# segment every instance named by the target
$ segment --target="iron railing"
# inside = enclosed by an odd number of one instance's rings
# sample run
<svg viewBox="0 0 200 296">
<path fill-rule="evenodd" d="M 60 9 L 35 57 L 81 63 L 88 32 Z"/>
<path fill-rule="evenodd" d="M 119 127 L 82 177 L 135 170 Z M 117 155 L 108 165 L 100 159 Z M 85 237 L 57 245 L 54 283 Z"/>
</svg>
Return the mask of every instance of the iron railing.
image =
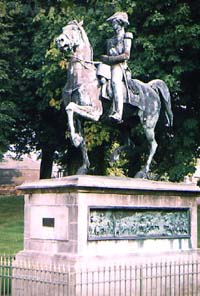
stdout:
<svg viewBox="0 0 200 296">
<path fill-rule="evenodd" d="M 10 256 L 0 256 L 0 295 L 3 296 L 92 296 L 200 296 L 200 262 L 197 258 L 184 261 L 155 262 L 146 264 L 138 263 L 126 265 L 102 266 L 98 268 L 82 267 L 71 268 L 64 266 L 51 265 L 51 266 L 38 265 L 28 262 L 15 262 L 14 257 Z"/>
<path fill-rule="evenodd" d="M 158 263 L 124 266 L 104 267 L 97 270 L 82 270 L 78 273 L 74 274 L 75 278 L 74 294 L 72 295 L 87 296 L 102 296 L 106 295 L 127 296 L 196 296 L 200 295 L 200 262 L 196 261 L 192 261 L 188 262 L 172 262 Z"/>
<path fill-rule="evenodd" d="M 2 296 L 7 295 L 11 295 L 11 291 L 12 275 L 12 263 L 15 258 L 14 256 L 2 255 L 4 256 L 0 256 L 0 295 Z"/>
</svg>

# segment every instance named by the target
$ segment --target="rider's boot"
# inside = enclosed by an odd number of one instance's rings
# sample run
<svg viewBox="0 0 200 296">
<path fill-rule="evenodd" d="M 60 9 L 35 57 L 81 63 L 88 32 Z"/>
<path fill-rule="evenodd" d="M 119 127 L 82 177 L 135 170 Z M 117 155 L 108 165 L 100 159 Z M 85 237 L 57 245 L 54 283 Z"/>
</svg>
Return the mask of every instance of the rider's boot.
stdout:
<svg viewBox="0 0 200 296">
<path fill-rule="evenodd" d="M 119 112 L 115 112 L 109 116 L 111 118 L 120 123 L 121 121 L 122 123 L 122 118 Z"/>
<path fill-rule="evenodd" d="M 116 81 L 112 81 L 113 96 L 114 98 L 113 111 L 109 117 L 120 123 L 122 122 L 123 104 L 123 84 L 121 80 L 117 81 L 117 79 L 114 80 Z"/>
<path fill-rule="evenodd" d="M 110 118 L 114 120 L 119 123 L 123 122 L 122 121 L 123 104 L 123 97 L 120 101 L 116 96 L 115 101 L 114 108 L 113 112 L 109 115 L 109 119 Z"/>
</svg>

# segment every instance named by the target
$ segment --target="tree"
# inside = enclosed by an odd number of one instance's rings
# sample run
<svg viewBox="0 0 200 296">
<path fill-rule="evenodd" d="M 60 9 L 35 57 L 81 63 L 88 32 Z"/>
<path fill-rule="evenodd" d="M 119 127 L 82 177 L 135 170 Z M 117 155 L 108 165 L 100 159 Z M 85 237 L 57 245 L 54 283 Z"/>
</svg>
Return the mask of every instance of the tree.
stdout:
<svg viewBox="0 0 200 296">
<path fill-rule="evenodd" d="M 195 158 L 199 156 L 199 111 L 199 88 L 197 78 L 200 71 L 198 60 L 200 43 L 199 41 L 200 27 L 198 19 L 199 15 L 199 5 L 198 1 L 157 1 L 138 3 L 133 20 L 137 34 L 135 51 L 138 55 L 133 64 L 133 73 L 144 80 L 159 77 L 167 83 L 171 91 L 174 116 L 174 126 L 173 131 L 169 132 L 166 138 L 160 129 L 157 131 L 159 144 L 159 148 L 155 158 L 156 162 L 155 167 L 159 175 L 167 173 L 169 178 L 174 181 L 180 180 L 187 174 L 194 171 Z"/>
<path fill-rule="evenodd" d="M 41 179 L 50 177 L 53 159 L 61 162 L 69 174 L 74 173 L 76 165 L 72 164 L 71 158 L 78 154 L 78 150 L 72 147 L 67 136 L 67 120 L 62 103 L 61 93 L 66 80 L 67 57 L 62 56 L 55 47 L 54 38 L 61 32 L 61 28 L 71 19 L 84 20 L 84 26 L 94 49 L 94 57 L 97 61 L 100 54 L 105 52 L 103 45 L 111 32 L 105 19 L 116 11 L 128 11 L 130 23 L 129 30 L 134 33 L 134 43 L 131 58 L 129 65 L 132 71 L 133 77 L 144 81 L 148 81 L 155 78 L 161 78 L 168 84 L 172 97 L 172 104 L 175 121 L 172 131 L 163 127 L 162 117 L 157 129 L 158 150 L 156 154 L 152 172 L 160 178 L 164 176 L 173 181 L 181 180 L 187 173 L 194 171 L 195 158 L 199 156 L 199 85 L 197 79 L 200 69 L 197 61 L 200 43 L 199 38 L 200 31 L 199 20 L 199 4 L 197 0 L 191 1 L 161 0 L 145 1 L 116 0 L 108 1 L 89 0 L 85 1 L 49 0 L 25 1 L 21 0 L 13 1 L 9 0 L 3 2 L 7 9 L 7 19 L 2 23 L 11 26 L 8 33 L 13 37 L 6 41 L 8 45 L 8 53 L 4 48 L 4 64 L 2 72 L 0 66 L 0 73 L 9 73 L 9 84 L 4 77 L 4 88 L 9 86 L 9 100 L 16 103 L 15 111 L 12 115 L 16 120 L 13 129 L 12 138 L 9 136 L 17 152 L 22 153 L 35 149 L 42 151 Z M 85 131 L 92 165 L 98 168 L 92 172 L 98 174 L 106 174 L 108 165 L 108 157 L 110 150 L 116 143 L 121 141 L 119 134 L 99 123 L 87 123 L 85 125 Z M 134 175 L 134 168 L 141 164 L 146 154 L 146 143 L 139 126 L 132 131 L 132 137 L 139 145 L 139 150 L 134 151 L 131 162 L 124 162 L 120 163 L 124 172 L 128 172 L 130 176 Z M 96 164 L 97 154 L 101 156 L 101 162 Z M 8 61 L 12 61 L 12 71 L 8 70 L 10 66 Z M 12 58 L 14 52 L 16 59 Z"/>
<path fill-rule="evenodd" d="M 134 44 L 131 59 L 129 63 L 133 76 L 145 82 L 157 78 L 163 79 L 167 84 L 171 92 L 172 98 L 172 106 L 174 114 L 174 126 L 171 131 L 163 126 L 162 115 L 160 122 L 157 127 L 157 140 L 159 145 L 152 168 L 152 171 L 159 179 L 164 177 L 173 181 L 180 181 L 186 174 L 194 172 L 195 166 L 195 160 L 199 155 L 199 124 L 200 120 L 199 115 L 199 94 L 200 92 L 198 80 L 200 69 L 198 61 L 200 44 L 199 39 L 200 30 L 199 19 L 199 1 L 179 1 L 173 0 L 165 1 L 156 0 L 152 1 L 115 1 L 109 2 L 110 5 L 104 16 L 106 18 L 116 11 L 128 11 L 130 24 L 129 30 L 134 33 Z M 134 174 L 134 169 L 138 161 L 141 165 L 146 154 L 146 143 L 140 129 L 136 128 L 133 132 L 133 139 L 140 144 L 139 150 L 132 155 L 132 161 L 128 164 L 129 176 Z M 103 3 L 98 1 L 93 2 L 92 15 L 95 20 L 95 12 L 100 13 Z M 105 32 L 110 33 L 106 24 L 100 25 L 97 20 L 97 31 L 101 33 L 101 28 L 105 37 Z M 98 46 L 98 41 L 94 39 L 95 42 Z M 99 38 L 103 39 L 102 34 Z M 94 37 L 98 39 L 99 35 Z M 127 163 L 124 168 L 127 169 Z"/>
<path fill-rule="evenodd" d="M 89 1 L 84 4 L 85 8 L 85 28 L 88 33 L 89 37 L 94 49 L 95 58 L 98 59 L 99 54 L 103 51 L 102 45 L 110 33 L 110 27 L 105 23 L 106 18 L 116 11 L 127 11 L 129 15 L 130 25 L 129 29 L 134 33 L 134 44 L 132 52 L 132 58 L 129 64 L 134 77 L 146 82 L 152 79 L 159 78 L 163 79 L 168 85 L 170 89 L 172 97 L 172 105 L 175 119 L 174 126 L 172 130 L 163 127 L 162 115 L 160 124 L 157 127 L 157 138 L 159 146 L 155 158 L 154 165 L 151 170 L 159 178 L 165 177 L 173 181 L 180 181 L 185 175 L 194 171 L 195 160 L 199 155 L 199 86 L 198 79 L 200 70 L 198 61 L 199 57 L 199 48 L 200 44 L 199 39 L 200 30 L 199 21 L 199 1 L 179 1 L 173 0 L 165 1 L 155 0 L 150 2 L 144 1 L 127 1 L 114 1 L 106 3 L 106 8 L 104 1 Z M 137 161 L 142 164 L 146 154 L 146 143 L 140 129 L 136 128 L 133 132 L 133 139 L 140 144 L 139 150 L 132 155 L 132 160 L 129 164 L 125 164 L 124 169 L 129 171 L 129 175 L 134 175 L 134 167 L 138 166 Z M 119 136 L 110 138 L 105 132 L 107 143 L 102 139 L 101 144 L 104 151 L 108 146 L 108 141 L 112 147 L 113 141 L 120 141 Z M 93 138 L 92 128 L 96 124 L 92 124 L 89 131 L 86 136 Z M 91 154 L 95 153 L 97 146 L 94 145 Z M 102 10 L 104 13 L 102 17 Z"/>
<path fill-rule="evenodd" d="M 12 99 L 11 94 L 13 87 L 12 78 L 11 80 L 12 72 L 12 57 L 14 53 L 15 55 L 16 48 L 10 48 L 8 44 L 9 40 L 13 35 L 11 28 L 11 19 L 7 13 L 5 1 L 1 1 L 0 4 L 0 159 L 2 158 L 5 151 L 7 150 L 10 143 L 9 138 L 12 132 L 12 126 L 14 122 L 15 118 L 14 113 L 15 107 Z"/>
<path fill-rule="evenodd" d="M 10 95 L 16 104 L 16 123 L 14 126 L 14 132 L 11 140 L 18 155 L 35 150 L 42 150 L 41 174 L 41 178 L 50 177 L 53 159 L 53 155 L 55 150 L 58 145 L 62 146 L 62 142 L 61 138 L 65 140 L 63 127 L 66 120 L 63 113 L 49 105 L 49 101 L 52 100 L 53 91 L 58 92 L 56 88 L 55 80 L 52 73 L 56 74 L 56 68 L 59 68 L 55 61 L 47 68 L 48 60 L 45 60 L 45 55 L 52 39 L 51 25 L 48 29 L 48 25 L 51 24 L 52 12 L 54 10 L 49 8 L 49 15 L 42 7 L 43 4 L 48 12 L 48 7 L 41 2 L 37 1 L 33 5 L 32 1 L 28 2 L 19 1 L 15 2 L 9 1 L 6 3 L 8 13 L 12 18 L 12 37 L 7 46 L 16 48 L 16 58 L 12 62 L 12 71 L 13 75 L 12 79 L 13 87 L 12 91 Z"/>
</svg>

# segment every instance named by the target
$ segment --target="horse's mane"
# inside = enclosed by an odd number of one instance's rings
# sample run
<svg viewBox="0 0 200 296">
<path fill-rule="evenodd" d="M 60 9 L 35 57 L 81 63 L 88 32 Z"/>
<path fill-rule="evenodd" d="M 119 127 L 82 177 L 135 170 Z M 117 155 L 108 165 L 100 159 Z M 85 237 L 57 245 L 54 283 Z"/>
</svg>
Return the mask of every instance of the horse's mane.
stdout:
<svg viewBox="0 0 200 296">
<path fill-rule="evenodd" d="M 87 35 L 82 25 L 75 20 L 70 21 L 68 24 L 75 24 L 78 28 L 80 30 L 83 42 L 87 45 L 90 50 L 90 58 L 92 62 L 93 58 L 93 50 Z"/>
</svg>

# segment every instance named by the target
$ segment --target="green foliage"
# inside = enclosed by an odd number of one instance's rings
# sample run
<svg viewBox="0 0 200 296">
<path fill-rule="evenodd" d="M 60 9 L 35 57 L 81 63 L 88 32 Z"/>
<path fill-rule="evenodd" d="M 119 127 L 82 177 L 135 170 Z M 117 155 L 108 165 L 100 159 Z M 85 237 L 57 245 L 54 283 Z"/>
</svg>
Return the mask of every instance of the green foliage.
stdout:
<svg viewBox="0 0 200 296">
<path fill-rule="evenodd" d="M 195 169 L 196 162 L 195 160 L 198 156 L 198 138 L 196 132 L 198 125 L 198 121 L 195 119 L 187 119 L 183 120 L 183 118 L 179 120 L 180 125 L 175 135 L 171 135 L 168 140 L 162 139 L 165 148 L 159 146 L 158 153 L 159 154 L 156 158 L 157 161 L 155 165 L 157 171 L 161 177 L 167 173 L 169 180 L 178 181 L 183 180 L 184 176 L 188 175 L 190 173 L 194 173 Z M 167 150 L 167 156 L 166 153 L 166 147 L 168 147 Z"/>
<path fill-rule="evenodd" d="M 51 49 L 54 38 L 62 26 L 60 12 L 56 11 L 56 7 L 51 7 L 51 0 L 44 8 L 42 1 L 37 1 L 33 4 L 23 4 L 23 1 L 18 1 L 20 10 L 15 13 L 15 17 L 13 21 L 13 26 L 16 33 L 16 38 L 12 39 L 12 43 L 17 45 L 20 60 L 16 59 L 14 66 L 17 70 L 17 75 L 13 80 L 19 85 L 18 92 L 13 94 L 17 107 L 18 116 L 15 128 L 15 133 L 12 139 L 15 145 L 15 149 L 19 154 L 33 150 L 40 150 L 47 147 L 51 150 L 59 149 L 65 141 L 65 131 L 64 126 L 66 122 L 65 114 L 60 110 L 61 90 L 64 83 L 64 71 L 61 71 L 59 64 L 60 56 L 56 56 L 56 52 Z M 57 102 L 54 104 L 52 109 L 52 100 Z M 56 132 L 59 128 L 60 132 Z M 21 22 L 21 28 L 19 25 Z"/>
<path fill-rule="evenodd" d="M 8 149 L 9 141 L 9 136 L 12 129 L 12 126 L 14 122 L 12 115 L 14 112 L 14 107 L 12 103 L 8 102 L 1 102 L 0 100 L 0 160 L 3 156 L 3 153 Z"/>
<path fill-rule="evenodd" d="M 147 81 L 156 78 L 160 78 L 164 80 L 170 89 L 172 96 L 172 106 L 174 114 L 174 126 L 172 130 L 163 129 L 163 125 L 158 123 L 157 134 L 158 148 L 154 164 L 151 171 L 157 173 L 160 178 L 167 175 L 169 180 L 176 181 L 182 180 L 185 174 L 194 172 L 195 159 L 199 156 L 199 124 L 200 120 L 199 115 L 199 94 L 198 77 L 200 70 L 198 60 L 200 43 L 199 38 L 200 25 L 196 20 L 199 13 L 195 10 L 200 7 L 197 1 L 189 2 L 183 0 L 180 4 L 175 1 L 166 1 L 138 2 L 134 13 L 131 17 L 131 22 L 135 27 L 136 34 L 134 52 L 131 66 L 133 75 L 140 79 Z"/>
<path fill-rule="evenodd" d="M 0 160 L 2 157 L 4 152 L 7 150 L 10 143 L 10 137 L 13 131 L 13 125 L 15 121 L 15 106 L 11 95 L 13 88 L 14 84 L 12 80 L 12 66 L 13 56 L 16 52 L 16 47 L 11 48 L 8 44 L 9 40 L 13 37 L 11 22 L 11 17 L 7 13 L 7 7 L 5 1 L 0 1 Z"/>
<path fill-rule="evenodd" d="M 116 149 L 120 147 L 119 143 L 115 142 L 114 142 L 110 149 L 108 150 L 107 155 L 107 161 L 108 163 L 106 171 L 106 175 L 113 176 L 124 177 L 127 175 L 127 171 L 123 168 L 128 162 L 128 160 L 125 153 L 120 153 L 120 157 L 113 162 L 110 161 L 110 156 Z"/>
<path fill-rule="evenodd" d="M 100 146 L 104 143 L 102 142 L 108 143 L 110 138 L 109 128 L 103 127 L 101 123 L 99 123 L 85 122 L 84 129 L 84 134 L 87 146 L 89 151 L 96 148 L 98 146 Z"/>
</svg>

